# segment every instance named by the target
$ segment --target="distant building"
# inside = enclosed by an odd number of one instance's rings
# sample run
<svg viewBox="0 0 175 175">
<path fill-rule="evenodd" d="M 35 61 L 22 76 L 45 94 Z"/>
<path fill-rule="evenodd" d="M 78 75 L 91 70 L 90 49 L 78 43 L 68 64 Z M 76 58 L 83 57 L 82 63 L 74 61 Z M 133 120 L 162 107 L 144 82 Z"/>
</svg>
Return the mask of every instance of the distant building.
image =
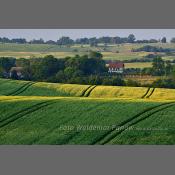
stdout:
<svg viewBox="0 0 175 175">
<path fill-rule="evenodd" d="M 108 67 L 108 72 L 111 73 L 123 73 L 124 69 L 124 63 L 119 61 L 112 61 L 114 62 L 109 62 Z"/>
<path fill-rule="evenodd" d="M 9 76 L 12 77 L 12 75 L 15 71 L 19 79 L 23 78 L 22 71 L 23 71 L 23 67 L 12 67 L 10 70 Z"/>
</svg>

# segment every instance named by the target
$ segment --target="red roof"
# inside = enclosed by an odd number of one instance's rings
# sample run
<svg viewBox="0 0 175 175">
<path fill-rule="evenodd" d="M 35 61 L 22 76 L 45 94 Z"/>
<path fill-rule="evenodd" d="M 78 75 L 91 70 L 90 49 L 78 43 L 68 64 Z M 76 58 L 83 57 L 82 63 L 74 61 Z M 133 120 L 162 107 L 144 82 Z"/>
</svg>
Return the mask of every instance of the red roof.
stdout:
<svg viewBox="0 0 175 175">
<path fill-rule="evenodd" d="M 124 68 L 124 63 L 120 62 L 110 62 L 108 67 L 111 68 Z"/>
</svg>

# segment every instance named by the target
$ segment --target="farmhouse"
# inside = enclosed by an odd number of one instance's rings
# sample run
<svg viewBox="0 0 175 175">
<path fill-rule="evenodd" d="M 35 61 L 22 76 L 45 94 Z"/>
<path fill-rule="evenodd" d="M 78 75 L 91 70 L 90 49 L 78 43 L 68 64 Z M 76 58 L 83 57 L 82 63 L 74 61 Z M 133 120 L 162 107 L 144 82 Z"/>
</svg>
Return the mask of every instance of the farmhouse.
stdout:
<svg viewBox="0 0 175 175">
<path fill-rule="evenodd" d="M 108 67 L 108 72 L 111 73 L 123 73 L 124 69 L 124 63 L 119 61 L 114 61 L 116 62 L 109 62 Z"/>
<path fill-rule="evenodd" d="M 22 78 L 23 78 L 22 71 L 23 71 L 23 67 L 12 67 L 10 70 L 10 74 L 9 72 L 10 77 L 12 77 L 14 72 L 15 72 L 19 79 Z"/>
</svg>

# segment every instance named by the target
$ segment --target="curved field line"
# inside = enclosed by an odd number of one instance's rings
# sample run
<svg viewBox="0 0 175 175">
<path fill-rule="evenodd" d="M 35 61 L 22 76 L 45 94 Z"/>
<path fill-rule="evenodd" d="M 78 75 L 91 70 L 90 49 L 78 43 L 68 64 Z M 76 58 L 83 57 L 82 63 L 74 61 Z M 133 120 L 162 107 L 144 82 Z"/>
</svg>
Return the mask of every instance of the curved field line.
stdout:
<svg viewBox="0 0 175 175">
<path fill-rule="evenodd" d="M 46 101 L 42 102 L 41 102 L 26 108 L 12 114 L 8 117 L 4 118 L 6 119 L 0 120 L 0 123 L 6 120 L 11 117 L 19 114 L 26 111 L 27 110 L 28 110 L 39 105 L 43 105 L 41 104 L 46 103 Z"/>
<path fill-rule="evenodd" d="M 93 86 L 91 85 L 89 86 L 84 90 L 83 91 L 81 95 L 80 96 L 80 97 L 84 97 L 85 94 L 87 90 L 91 88 Z"/>
<path fill-rule="evenodd" d="M 6 99 L 0 100 L 0 102 L 9 101 L 19 99 L 24 99 L 20 97 L 14 97 L 16 98 L 11 99 L 13 98 L 9 99 Z"/>
<path fill-rule="evenodd" d="M 12 95 L 23 88 L 24 87 L 31 83 L 32 82 L 28 82 L 24 84 L 18 88 L 11 92 L 7 94 L 4 95 L 8 96 L 11 96 Z"/>
<path fill-rule="evenodd" d="M 155 90 L 155 88 L 153 88 L 151 92 L 146 98 L 147 98 L 151 97 Z"/>
<path fill-rule="evenodd" d="M 150 117 L 154 114 L 159 113 L 157 112 L 163 111 L 168 108 L 174 106 L 174 104 L 170 104 L 170 105 L 164 107 L 155 111 L 154 111 L 148 115 L 147 115 L 144 117 L 137 120 L 126 127 L 122 130 L 121 130 L 114 136 L 109 140 L 103 143 L 104 144 L 106 144 L 113 139 L 119 135 L 127 129 L 127 128 L 132 126 Z"/>
<path fill-rule="evenodd" d="M 145 96 L 149 93 L 150 89 L 150 87 L 149 87 L 146 92 L 141 98 L 145 98 Z"/>
<path fill-rule="evenodd" d="M 87 92 L 86 90 L 87 94 L 85 94 L 85 97 L 89 97 L 90 93 L 98 86 L 96 85 L 92 86 L 92 88 Z"/>
<path fill-rule="evenodd" d="M 38 139 L 34 139 L 31 144 L 34 144 L 44 138 L 50 133 L 57 129 L 59 126 L 60 128 L 60 125 L 64 125 L 70 121 L 71 120 L 73 120 L 79 117 L 80 117 L 86 113 L 93 110 L 94 109 L 98 109 L 96 108 L 103 105 L 106 103 L 102 103 L 98 104 L 94 105 L 96 106 L 90 107 L 87 109 L 85 109 L 87 110 L 82 112 L 78 115 L 77 116 L 73 116 L 73 117 L 68 119 L 63 122 L 59 123 L 59 125 L 55 126 L 55 127 L 49 130 L 49 132 L 48 132 L 42 136 Z M 60 144 L 65 144 L 78 133 L 81 131 L 77 131 L 72 133 L 71 134 L 68 138 L 66 138 L 59 143 Z"/>
<path fill-rule="evenodd" d="M 20 90 L 13 94 L 14 96 L 15 94 L 15 96 L 20 94 L 27 90 L 28 88 L 34 84 L 36 83 L 34 82 L 33 82 L 29 84 L 24 87 Z"/>
<path fill-rule="evenodd" d="M 116 127 L 107 132 L 99 138 L 93 142 L 91 143 L 93 144 L 97 144 L 105 139 L 105 136 L 109 140 L 108 136 L 109 137 L 111 136 L 109 135 L 116 131 L 117 127 L 122 127 L 127 124 L 138 118 L 143 115 L 149 112 L 162 106 L 167 105 L 174 104 L 175 102 L 168 102 L 170 103 L 165 103 L 152 107 L 146 109 L 137 114 L 130 118 L 122 122 L 118 125 L 116 125 Z M 104 144 L 106 143 L 105 141 Z M 102 143 L 103 145 L 103 142 Z"/>
<path fill-rule="evenodd" d="M 28 114 L 30 114 L 41 109 L 42 108 L 50 105 L 56 102 L 57 101 L 49 101 L 51 100 L 43 102 L 42 102 L 29 107 L 17 112 L 13 114 L 12 114 L 4 119 L 0 120 L 0 128 L 1 128 L 13 122 L 14 122 L 19 119 L 26 116 Z"/>
<path fill-rule="evenodd" d="M 5 95 L 7 96 L 11 96 L 18 92 L 22 89 L 26 87 L 28 85 L 32 83 L 30 82 L 28 82 L 24 84 L 20 87 L 14 91 L 7 94 Z"/>
</svg>

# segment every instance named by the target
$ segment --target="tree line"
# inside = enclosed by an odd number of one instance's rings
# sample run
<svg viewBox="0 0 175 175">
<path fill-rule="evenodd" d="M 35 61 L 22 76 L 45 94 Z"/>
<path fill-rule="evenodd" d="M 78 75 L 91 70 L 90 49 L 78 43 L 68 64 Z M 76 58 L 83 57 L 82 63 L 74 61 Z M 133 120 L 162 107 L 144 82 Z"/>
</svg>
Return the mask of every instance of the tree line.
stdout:
<svg viewBox="0 0 175 175">
<path fill-rule="evenodd" d="M 132 48 L 132 52 L 139 52 L 143 51 L 148 52 L 167 52 L 165 53 L 174 52 L 175 50 L 175 49 L 167 48 L 158 47 L 154 46 L 147 45 L 139 48 L 133 49 Z"/>
<path fill-rule="evenodd" d="M 18 38 L 10 39 L 6 37 L 0 37 L 0 42 L 3 43 L 10 43 L 27 44 L 46 44 L 61 45 L 65 45 L 82 44 L 90 44 L 91 46 L 95 46 L 102 43 L 105 44 L 114 44 L 133 43 L 156 43 L 160 42 L 165 43 L 167 42 L 166 36 L 161 39 L 157 40 L 158 39 L 140 40 L 136 40 L 136 37 L 132 34 L 131 34 L 127 37 L 121 37 L 117 36 L 113 37 L 105 36 L 97 38 L 96 37 L 86 38 L 88 37 L 80 38 L 74 40 L 67 36 L 64 36 L 60 38 L 56 41 L 51 40 L 45 41 L 42 38 L 38 39 L 34 39 L 30 41 L 28 41 L 24 38 Z M 172 38 L 170 42 L 175 43 L 175 38 Z"/>
<path fill-rule="evenodd" d="M 151 68 L 137 69 L 125 69 L 123 74 L 108 73 L 108 69 L 106 66 L 106 62 L 102 59 L 103 55 L 101 53 L 92 51 L 89 55 L 84 55 L 82 56 L 76 55 L 73 57 L 67 57 L 60 59 L 58 59 L 51 55 L 48 55 L 43 58 L 32 58 L 28 59 L 22 58 L 19 59 L 3 57 L 0 58 L 0 77 L 8 77 L 9 73 L 11 73 L 10 78 L 15 79 L 19 79 L 37 81 L 43 81 L 57 83 L 62 83 L 85 84 L 96 85 L 129 86 L 142 86 L 138 82 L 129 80 L 125 80 L 125 75 L 150 75 L 155 76 L 166 77 L 166 79 L 162 79 L 152 85 L 156 86 L 161 87 L 175 88 L 175 67 L 168 61 L 164 61 L 161 57 L 157 56 L 157 57 L 153 59 L 153 64 Z M 19 67 L 23 69 L 20 69 L 23 77 L 19 77 L 16 69 L 12 70 L 11 67 Z"/>
</svg>

